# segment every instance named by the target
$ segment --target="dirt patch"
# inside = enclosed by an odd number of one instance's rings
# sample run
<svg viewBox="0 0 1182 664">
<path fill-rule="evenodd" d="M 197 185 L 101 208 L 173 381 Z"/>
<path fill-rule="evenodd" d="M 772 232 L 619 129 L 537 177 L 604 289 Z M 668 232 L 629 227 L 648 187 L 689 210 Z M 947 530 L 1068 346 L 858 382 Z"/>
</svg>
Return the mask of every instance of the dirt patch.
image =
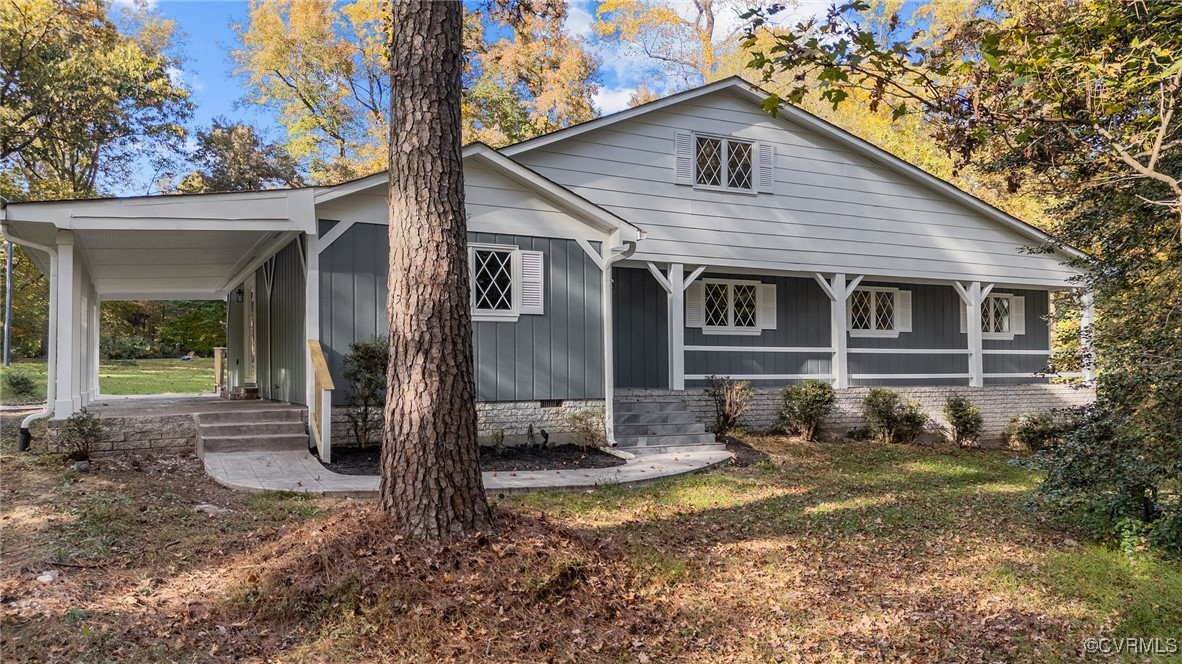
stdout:
<svg viewBox="0 0 1182 664">
<path fill-rule="evenodd" d="M 732 461 L 732 465 L 741 467 L 752 466 L 762 462 L 768 462 L 772 459 L 768 454 L 755 448 L 743 441 L 730 436 L 723 436 L 719 439 L 725 444 L 727 451 L 732 453 L 733 457 Z"/>
<path fill-rule="evenodd" d="M 562 470 L 615 467 L 626 464 L 625 460 L 594 448 L 584 448 L 569 444 L 545 448 L 507 447 L 499 451 L 490 447 L 481 447 L 480 461 L 482 470 L 492 472 L 507 472 L 549 470 Z M 376 447 L 364 449 L 346 447 L 333 449 L 332 464 L 324 466 L 333 472 L 346 475 L 379 475 L 380 449 Z"/>
</svg>

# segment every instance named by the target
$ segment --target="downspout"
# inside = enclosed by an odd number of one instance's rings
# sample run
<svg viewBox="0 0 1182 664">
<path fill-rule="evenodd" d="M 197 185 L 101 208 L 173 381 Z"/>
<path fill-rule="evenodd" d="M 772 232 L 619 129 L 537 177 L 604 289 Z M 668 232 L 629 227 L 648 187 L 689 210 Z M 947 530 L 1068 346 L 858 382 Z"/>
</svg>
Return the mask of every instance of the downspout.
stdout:
<svg viewBox="0 0 1182 664">
<path fill-rule="evenodd" d="M 612 267 L 615 263 L 630 257 L 635 253 L 637 241 L 626 241 L 623 247 L 612 248 L 609 256 L 604 258 L 602 272 L 601 297 L 603 313 L 604 363 L 604 393 L 605 397 L 604 418 L 605 433 L 608 446 L 614 448 L 618 446 L 614 436 L 614 351 L 613 328 L 612 279 Z"/>
<path fill-rule="evenodd" d="M 6 220 L 6 200 L 0 209 L 0 234 L 5 240 L 28 248 L 45 252 L 50 257 L 49 272 L 49 295 L 47 367 L 47 384 L 46 405 L 44 410 L 31 414 L 22 420 L 20 427 L 19 451 L 27 451 L 31 443 L 30 425 L 37 420 L 49 418 L 53 413 L 53 407 L 56 397 L 56 374 L 58 333 L 57 326 L 57 306 L 58 294 L 57 282 L 59 277 L 57 265 L 58 256 L 56 248 L 42 245 L 14 237 Z"/>
</svg>

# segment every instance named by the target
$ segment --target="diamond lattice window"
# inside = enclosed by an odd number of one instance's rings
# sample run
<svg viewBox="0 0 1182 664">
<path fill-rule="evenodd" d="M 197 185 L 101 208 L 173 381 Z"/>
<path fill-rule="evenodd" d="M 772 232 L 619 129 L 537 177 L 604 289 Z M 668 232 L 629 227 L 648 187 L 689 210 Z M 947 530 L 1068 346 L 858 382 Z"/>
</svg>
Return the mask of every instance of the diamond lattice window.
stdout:
<svg viewBox="0 0 1182 664">
<path fill-rule="evenodd" d="M 478 311 L 513 311 L 512 251 L 476 249 L 473 253 L 474 308 Z"/>
<path fill-rule="evenodd" d="M 872 333 L 894 334 L 896 329 L 897 305 L 896 299 L 898 291 L 894 289 L 869 287 L 856 289 L 851 295 L 849 302 L 849 330 L 867 333 L 861 336 L 876 336 Z"/>
<path fill-rule="evenodd" d="M 982 331 L 986 333 L 1005 334 L 1010 331 L 1010 297 L 986 297 L 982 305 Z"/>
<path fill-rule="evenodd" d="M 745 191 L 752 191 L 755 189 L 753 163 L 754 144 L 750 142 L 704 136 L 696 136 L 696 176 L 695 181 L 698 186 Z"/>
<path fill-rule="evenodd" d="M 733 314 L 733 327 L 748 327 L 752 328 L 757 326 L 757 290 L 755 285 L 736 284 L 732 286 L 734 299 Z"/>
<path fill-rule="evenodd" d="M 872 294 L 870 291 L 860 290 L 855 290 L 850 297 L 850 325 L 852 330 L 873 330 L 873 316 L 871 304 Z"/>
<path fill-rule="evenodd" d="M 749 190 L 753 189 L 752 164 L 752 145 L 747 143 L 728 141 L 728 162 L 727 187 L 736 189 Z"/>
<path fill-rule="evenodd" d="M 696 181 L 698 185 L 709 186 L 722 186 L 723 180 L 723 140 L 705 137 L 697 137 L 697 176 Z"/>
<path fill-rule="evenodd" d="M 729 322 L 729 298 L 728 285 L 724 283 L 716 283 L 706 282 L 705 287 L 705 322 L 708 327 L 727 327 Z"/>
</svg>

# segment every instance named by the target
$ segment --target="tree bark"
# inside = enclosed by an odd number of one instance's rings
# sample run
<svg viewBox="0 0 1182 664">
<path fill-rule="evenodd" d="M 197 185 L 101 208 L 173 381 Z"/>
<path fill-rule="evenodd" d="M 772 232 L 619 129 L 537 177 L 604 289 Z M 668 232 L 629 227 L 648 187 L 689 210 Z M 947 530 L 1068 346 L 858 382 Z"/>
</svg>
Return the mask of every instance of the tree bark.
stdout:
<svg viewBox="0 0 1182 664">
<path fill-rule="evenodd" d="M 392 4 L 391 61 L 392 78 L 389 189 L 390 272 L 388 301 L 390 354 L 381 469 L 380 495 L 382 506 L 406 534 L 429 540 L 489 529 L 492 520 L 483 489 L 477 443 L 471 319 L 461 145 L 462 4 L 458 2 L 409 1 L 395 0 Z"/>
</svg>

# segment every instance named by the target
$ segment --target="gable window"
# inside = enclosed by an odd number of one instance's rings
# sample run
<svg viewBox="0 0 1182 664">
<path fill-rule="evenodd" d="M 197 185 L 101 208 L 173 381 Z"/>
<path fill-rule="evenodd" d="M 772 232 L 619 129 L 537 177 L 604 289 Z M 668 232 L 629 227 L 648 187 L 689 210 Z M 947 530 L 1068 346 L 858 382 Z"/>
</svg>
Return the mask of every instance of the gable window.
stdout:
<svg viewBox="0 0 1182 664">
<path fill-rule="evenodd" d="M 897 288 L 873 287 L 856 288 L 847 301 L 847 316 L 850 337 L 897 337 L 899 332 L 911 332 L 911 293 Z"/>
<path fill-rule="evenodd" d="M 675 136 L 676 162 L 676 182 L 702 189 L 751 193 L 772 191 L 774 182 L 774 148 L 772 144 L 728 137 L 679 131 Z"/>
<path fill-rule="evenodd" d="M 982 301 L 980 322 L 983 340 L 1012 340 L 1017 335 L 1025 335 L 1025 298 L 1011 294 L 998 293 L 986 296 Z M 961 310 L 961 332 L 967 332 L 966 307 L 962 301 Z"/>
<path fill-rule="evenodd" d="M 690 285 L 686 292 L 686 326 L 701 328 L 704 334 L 756 335 L 767 329 L 775 329 L 776 319 L 775 285 L 751 281 L 720 279 L 701 279 Z"/>
<path fill-rule="evenodd" d="M 473 321 L 516 321 L 521 314 L 543 314 L 543 257 L 540 251 L 524 251 L 512 245 L 494 245 L 471 243 L 469 247 L 469 263 Z"/>
</svg>

